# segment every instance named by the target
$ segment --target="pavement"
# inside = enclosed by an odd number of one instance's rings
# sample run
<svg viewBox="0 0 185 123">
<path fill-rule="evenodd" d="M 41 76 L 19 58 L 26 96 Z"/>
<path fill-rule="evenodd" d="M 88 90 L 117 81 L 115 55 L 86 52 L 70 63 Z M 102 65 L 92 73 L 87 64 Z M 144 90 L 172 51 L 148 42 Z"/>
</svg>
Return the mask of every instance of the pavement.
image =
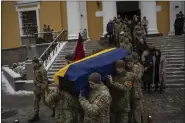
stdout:
<svg viewBox="0 0 185 123">
<path fill-rule="evenodd" d="M 163 94 L 158 93 L 160 92 L 154 92 L 154 91 L 150 94 L 146 92 L 143 93 L 144 95 L 143 101 L 145 114 L 145 118 L 149 115 L 153 116 L 152 117 L 153 122 L 151 123 L 185 123 L 185 88 L 179 88 L 175 87 L 177 88 L 166 88 L 163 93 Z M 27 92 L 20 92 L 18 93 L 12 90 L 8 84 L 7 80 L 4 78 L 2 79 L 1 104 L 1 122 L 4 123 L 13 123 L 17 119 L 22 123 L 27 123 L 28 118 L 32 117 L 33 115 L 33 93 Z M 41 101 L 40 110 L 40 121 L 34 123 L 51 123 L 55 122 L 54 118 L 50 118 L 51 112 L 52 113 L 50 109 L 44 106 L 42 102 Z"/>
<path fill-rule="evenodd" d="M 144 105 L 145 113 L 152 116 L 153 122 L 151 123 L 185 123 L 185 98 L 184 93 L 185 95 L 185 89 L 183 88 L 167 88 L 162 95 L 156 92 L 151 93 L 153 94 L 144 93 Z M 19 119 L 20 123 L 27 123 L 27 119 L 31 117 L 33 113 L 33 96 L 32 94 L 28 95 L 14 95 L 6 94 L 6 93 L 2 91 L 2 102 L 1 113 L 2 123 L 14 123 L 14 119 Z M 51 111 L 41 103 L 40 112 L 40 116 L 41 120 L 34 123 L 53 123 L 54 119 L 50 117 L 51 113 Z"/>
</svg>

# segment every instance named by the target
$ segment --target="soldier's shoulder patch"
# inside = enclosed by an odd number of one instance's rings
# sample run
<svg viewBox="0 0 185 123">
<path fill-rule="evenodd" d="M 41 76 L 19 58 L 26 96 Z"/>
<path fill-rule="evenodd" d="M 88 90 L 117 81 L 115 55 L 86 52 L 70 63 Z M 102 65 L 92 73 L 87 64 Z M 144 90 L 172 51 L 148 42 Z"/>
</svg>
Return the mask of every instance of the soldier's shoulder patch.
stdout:
<svg viewBox="0 0 185 123">
<path fill-rule="evenodd" d="M 133 86 L 132 85 L 132 82 L 130 81 L 129 81 L 125 84 L 129 87 Z"/>
</svg>

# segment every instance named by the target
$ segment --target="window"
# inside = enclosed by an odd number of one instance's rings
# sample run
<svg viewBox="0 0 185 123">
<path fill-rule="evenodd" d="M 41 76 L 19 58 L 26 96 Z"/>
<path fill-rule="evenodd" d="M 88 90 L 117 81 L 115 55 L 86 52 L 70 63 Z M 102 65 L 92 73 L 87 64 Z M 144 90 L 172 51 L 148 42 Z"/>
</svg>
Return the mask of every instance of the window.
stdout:
<svg viewBox="0 0 185 123">
<path fill-rule="evenodd" d="M 20 34 L 21 37 L 30 36 L 34 34 L 35 33 L 41 32 L 40 31 L 40 25 L 39 16 L 40 2 L 39 2 L 35 0 L 31 2 L 24 1 L 22 2 L 23 1 L 18 1 L 16 5 L 14 6 L 16 6 L 16 10 L 18 13 L 19 22 Z"/>
<path fill-rule="evenodd" d="M 21 18 L 20 16 L 22 23 L 22 35 L 33 35 L 33 34 L 38 32 L 37 20 L 36 11 L 22 11 L 24 12 L 20 12 Z"/>
</svg>

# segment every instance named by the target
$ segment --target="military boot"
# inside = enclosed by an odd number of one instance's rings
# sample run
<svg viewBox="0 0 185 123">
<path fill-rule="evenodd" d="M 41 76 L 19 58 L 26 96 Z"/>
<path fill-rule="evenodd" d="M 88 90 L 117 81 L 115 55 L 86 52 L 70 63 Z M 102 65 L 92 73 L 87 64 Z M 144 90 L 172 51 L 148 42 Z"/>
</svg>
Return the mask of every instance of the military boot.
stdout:
<svg viewBox="0 0 185 123">
<path fill-rule="evenodd" d="M 55 117 L 55 109 L 54 107 L 51 115 L 51 117 Z"/>
<path fill-rule="evenodd" d="M 32 118 L 27 121 L 30 122 L 34 122 L 40 120 L 39 115 L 40 114 L 35 114 Z"/>
</svg>

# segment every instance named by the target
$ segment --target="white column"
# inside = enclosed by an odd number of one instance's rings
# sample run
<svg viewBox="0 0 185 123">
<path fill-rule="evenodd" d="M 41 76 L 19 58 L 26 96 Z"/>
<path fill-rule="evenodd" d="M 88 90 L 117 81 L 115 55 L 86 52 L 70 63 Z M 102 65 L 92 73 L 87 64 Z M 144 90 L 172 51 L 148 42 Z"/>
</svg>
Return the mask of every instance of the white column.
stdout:
<svg viewBox="0 0 185 123">
<path fill-rule="evenodd" d="M 147 18 L 149 22 L 148 27 L 148 34 L 154 34 L 158 33 L 157 25 L 157 21 L 156 8 L 156 1 L 140 1 L 141 15 L 141 20 L 145 15 L 146 17 Z"/>
<path fill-rule="evenodd" d="M 116 1 L 102 1 L 103 13 L 103 35 L 107 33 L 106 30 L 107 23 L 112 19 L 112 21 L 114 17 L 117 17 L 117 12 Z"/>
<path fill-rule="evenodd" d="M 87 29 L 87 36 L 89 39 L 88 30 L 88 25 L 87 14 L 87 10 L 86 1 L 79 1 L 80 5 L 81 21 L 81 29 Z"/>
<path fill-rule="evenodd" d="M 184 15 L 184 10 L 183 12 L 184 8 L 184 5 L 182 1 L 170 1 L 170 19 L 169 17 L 170 21 L 170 28 L 169 35 L 174 35 L 174 23 L 176 18 L 176 14 L 177 14 L 181 11 L 182 11 Z M 178 8 L 175 7 L 179 6 L 178 7 Z"/>
<path fill-rule="evenodd" d="M 81 19 L 79 2 L 77 1 L 66 1 L 67 9 L 67 14 L 68 30 L 68 40 L 78 39 L 78 35 L 80 31 L 81 27 Z"/>
</svg>

